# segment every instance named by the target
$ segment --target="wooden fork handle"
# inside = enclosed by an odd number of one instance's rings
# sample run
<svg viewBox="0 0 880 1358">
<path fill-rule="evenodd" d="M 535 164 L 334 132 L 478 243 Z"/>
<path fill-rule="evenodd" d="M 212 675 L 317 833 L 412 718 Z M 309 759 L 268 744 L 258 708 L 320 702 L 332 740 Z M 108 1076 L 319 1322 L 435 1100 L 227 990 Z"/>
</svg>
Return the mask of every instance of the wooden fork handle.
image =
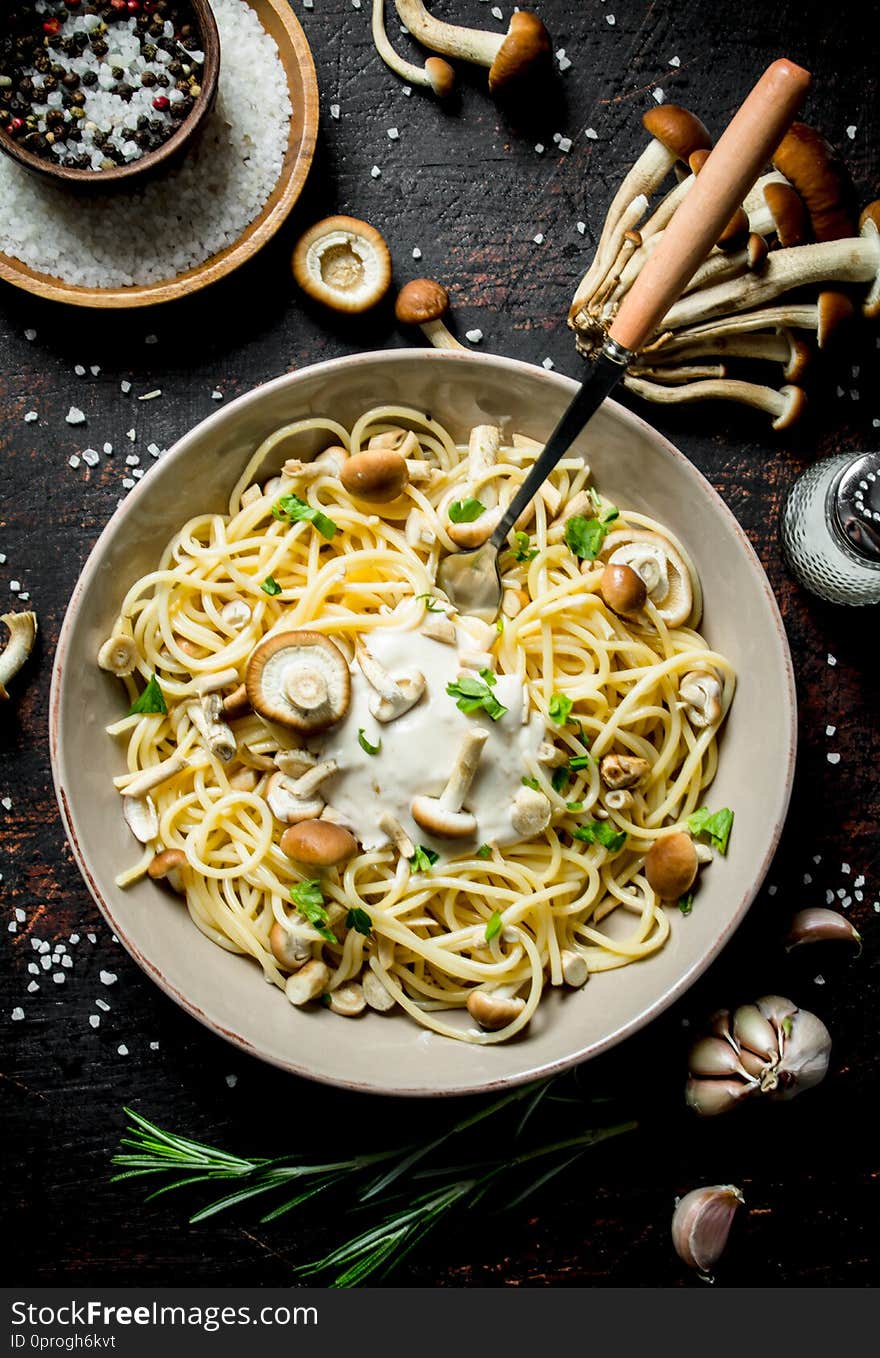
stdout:
<svg viewBox="0 0 880 1358">
<path fill-rule="evenodd" d="M 768 67 L 729 124 L 663 234 L 662 239 L 625 296 L 609 333 L 611 338 L 627 350 L 637 351 L 655 330 L 701 264 L 782 139 L 802 103 L 811 81 L 810 73 L 786 59 L 779 59 Z"/>
</svg>

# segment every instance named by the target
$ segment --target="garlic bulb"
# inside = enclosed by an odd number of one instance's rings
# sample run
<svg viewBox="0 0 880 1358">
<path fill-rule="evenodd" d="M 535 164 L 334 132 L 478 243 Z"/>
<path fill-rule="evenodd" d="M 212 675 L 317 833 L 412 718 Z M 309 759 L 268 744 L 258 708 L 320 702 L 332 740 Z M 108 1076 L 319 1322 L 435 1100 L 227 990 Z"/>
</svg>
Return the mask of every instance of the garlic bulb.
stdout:
<svg viewBox="0 0 880 1358">
<path fill-rule="evenodd" d="M 671 1230 L 674 1248 L 683 1262 L 703 1275 L 715 1264 L 725 1248 L 735 1212 L 745 1203 L 741 1190 L 731 1185 L 717 1185 L 694 1189 L 679 1200 L 674 1211 Z"/>
<path fill-rule="evenodd" d="M 710 1034 L 699 1039 L 690 1050 L 686 1101 L 701 1116 L 714 1116 L 730 1110 L 741 1100 L 757 1093 L 779 1100 L 788 1099 L 822 1081 L 827 1071 L 832 1041 L 824 1024 L 812 1013 L 799 1009 L 792 1001 L 778 996 L 767 996 L 732 1012 L 722 1010 L 711 1019 Z"/>
</svg>

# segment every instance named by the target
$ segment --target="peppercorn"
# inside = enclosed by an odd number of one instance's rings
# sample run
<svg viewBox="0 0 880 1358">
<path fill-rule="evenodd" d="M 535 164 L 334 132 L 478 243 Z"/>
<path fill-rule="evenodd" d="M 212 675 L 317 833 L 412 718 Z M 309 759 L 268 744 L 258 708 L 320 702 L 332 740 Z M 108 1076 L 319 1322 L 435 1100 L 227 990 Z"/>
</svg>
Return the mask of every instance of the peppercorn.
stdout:
<svg viewBox="0 0 880 1358">
<path fill-rule="evenodd" d="M 80 81 L 80 76 L 74 71 L 67 71 L 61 79 L 61 83 L 69 89 L 73 90 L 78 88 Z"/>
<path fill-rule="evenodd" d="M 152 101 L 153 108 L 161 112 L 167 111 L 170 107 L 170 100 L 165 95 L 157 95 Z"/>
<path fill-rule="evenodd" d="M 154 73 L 150 71 L 144 71 L 141 76 L 141 85 L 148 88 L 155 85 L 156 81 L 156 78 Z"/>
<path fill-rule="evenodd" d="M 96 71 L 91 70 L 86 70 L 81 77 L 81 83 L 85 86 L 90 88 L 96 84 L 98 79 Z"/>
</svg>

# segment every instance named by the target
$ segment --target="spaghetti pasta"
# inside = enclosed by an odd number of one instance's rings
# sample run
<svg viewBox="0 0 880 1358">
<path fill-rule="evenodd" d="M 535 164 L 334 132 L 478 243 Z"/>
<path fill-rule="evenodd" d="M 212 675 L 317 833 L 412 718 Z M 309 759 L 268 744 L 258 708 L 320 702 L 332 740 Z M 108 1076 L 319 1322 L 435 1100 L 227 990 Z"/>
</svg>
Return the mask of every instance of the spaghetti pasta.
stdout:
<svg viewBox="0 0 880 1358">
<path fill-rule="evenodd" d="M 639 513 L 614 510 L 589 488 L 589 470 L 579 457 L 564 457 L 541 492 L 503 560 L 504 608 L 496 630 L 454 616 L 434 585 L 438 562 L 456 546 L 456 521 L 472 523 L 510 500 L 541 446 L 515 435 L 478 464 L 437 421 L 404 406 L 368 410 L 349 431 L 332 419 L 307 418 L 275 432 L 256 450 L 232 491 L 227 514 L 197 514 L 173 536 L 155 568 L 129 588 L 113 630 L 133 640 L 136 664 L 123 680 L 133 705 L 143 708 L 142 680 L 155 678 L 160 701 L 107 727 L 125 745 L 127 773 L 115 781 L 121 794 L 146 771 L 157 781 L 147 792 L 159 819 L 152 851 L 181 850 L 186 904 L 195 925 L 218 946 L 255 959 L 268 981 L 284 989 L 305 957 L 316 963 L 324 1002 L 369 974 L 385 1000 L 436 1033 L 485 1045 L 504 1041 L 527 1026 L 545 991 L 572 974 L 621 968 L 657 952 L 670 934 L 670 915 L 648 884 L 643 862 L 653 843 L 696 811 L 717 767 L 717 731 L 734 695 L 734 671 L 694 628 L 700 609 L 699 581 L 683 547 L 665 528 Z M 346 722 L 311 736 L 264 718 L 241 698 L 251 658 L 267 638 L 303 631 L 333 639 L 359 687 Z M 664 542 L 689 577 L 692 619 L 676 626 L 666 620 L 653 587 L 638 615 L 618 616 L 603 601 L 604 537 Z M 428 765 L 475 724 L 487 732 L 478 793 L 468 802 L 476 830 L 460 840 L 423 832 L 407 813 L 413 776 L 436 798 L 450 769 Z M 313 769 L 312 781 L 322 818 L 347 827 L 358 841 L 350 858 L 319 873 L 284 853 L 273 787 L 297 789 L 291 769 Z M 360 670 L 366 654 L 401 657 L 411 645 L 427 689 L 400 717 L 355 733 L 355 724 L 375 696 Z M 377 448 L 404 450 L 412 474 L 395 499 L 378 504 L 352 497 L 338 477 L 340 458 Z M 697 673 L 715 681 L 721 697 L 710 720 L 693 714 L 679 692 L 683 677 Z M 321 437 L 332 449 L 319 463 L 278 463 L 299 441 Z M 571 519 L 583 507 L 595 551 L 572 550 Z M 602 769 L 613 754 L 640 772 L 612 790 Z M 476 992 L 495 1000 L 499 1027 L 474 1027 Z M 542 815 L 537 833 L 517 833 L 513 802 Z M 383 811 L 393 814 L 411 856 L 376 826 Z M 296 960 L 273 944 L 273 929 L 300 942 Z M 447 672 L 471 678 L 463 697 L 447 691 Z M 145 874 L 150 853 L 117 879 L 122 886 Z"/>
</svg>

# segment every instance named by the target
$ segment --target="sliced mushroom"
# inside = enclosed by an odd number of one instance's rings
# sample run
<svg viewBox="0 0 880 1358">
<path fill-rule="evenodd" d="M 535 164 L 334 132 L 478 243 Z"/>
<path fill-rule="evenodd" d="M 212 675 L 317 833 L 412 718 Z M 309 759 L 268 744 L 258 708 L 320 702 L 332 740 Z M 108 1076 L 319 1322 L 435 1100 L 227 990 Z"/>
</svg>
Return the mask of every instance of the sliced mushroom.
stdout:
<svg viewBox="0 0 880 1358">
<path fill-rule="evenodd" d="M 363 988 L 358 982 L 351 982 L 329 992 L 329 1009 L 334 1013 L 348 1017 L 354 1017 L 362 1014 L 366 1006 L 366 1002 Z"/>
<path fill-rule="evenodd" d="M 37 633 L 37 616 L 32 610 L 19 613 L 8 613 L 0 616 L 0 620 L 5 624 L 9 631 L 9 638 L 5 647 L 0 656 L 0 702 L 8 699 L 7 685 L 23 666 L 31 652 Z"/>
<path fill-rule="evenodd" d="M 552 811 L 551 802 L 543 792 L 523 785 L 517 792 L 510 806 L 510 818 L 513 829 L 522 839 L 529 839 L 542 832 L 550 822 Z"/>
<path fill-rule="evenodd" d="M 300 1007 L 317 998 L 325 991 L 330 979 L 330 971 L 326 964 L 313 957 L 288 978 L 285 987 L 285 993 L 291 1004 Z"/>
<path fill-rule="evenodd" d="M 612 789 L 627 789 L 637 786 L 651 769 L 649 763 L 645 758 L 616 753 L 603 756 L 600 762 L 600 776 L 605 785 Z"/>
<path fill-rule="evenodd" d="M 455 646 L 457 642 L 457 635 L 454 623 L 446 615 L 439 615 L 435 613 L 427 616 L 421 626 L 421 634 L 442 644 Z"/>
<path fill-rule="evenodd" d="M 357 650 L 357 661 L 363 675 L 374 691 L 368 702 L 369 711 L 377 721 L 386 724 L 397 719 L 417 704 L 427 689 L 424 674 L 416 670 L 394 677 L 373 657 L 364 644 L 360 643 Z"/>
<path fill-rule="evenodd" d="M 522 998 L 509 996 L 492 990 L 475 989 L 470 992 L 467 1002 L 467 1009 L 472 1018 L 485 1030 L 496 1031 L 505 1028 L 519 1017 L 525 1006 L 525 1002 Z"/>
<path fill-rule="evenodd" d="M 449 296 L 447 291 L 440 283 L 430 279 L 416 279 L 409 282 L 400 291 L 396 300 L 395 313 L 397 319 L 401 324 L 418 326 L 434 348 L 464 350 L 465 346 L 455 339 L 442 320 L 449 308 Z"/>
<path fill-rule="evenodd" d="M 259 775 L 255 769 L 245 767 L 239 769 L 233 774 L 228 779 L 230 787 L 239 791 L 250 792 L 254 791 L 259 781 Z"/>
<path fill-rule="evenodd" d="M 294 730 L 313 732 L 324 730 L 341 720 L 348 710 L 350 699 L 350 673 L 344 655 L 331 639 L 318 632 L 304 630 L 274 634 L 264 641 L 253 652 L 248 663 L 245 680 L 248 698 L 255 711 L 268 720 Z"/>
<path fill-rule="evenodd" d="M 352 314 L 364 312 L 378 303 L 390 287 L 392 269 L 390 251 L 382 235 L 367 222 L 348 216 L 332 216 L 315 224 L 299 238 L 293 256 L 293 270 L 296 281 L 308 295 L 336 311 Z"/>
<path fill-rule="evenodd" d="M 297 971 L 312 959 L 311 941 L 296 930 L 295 921 L 289 921 L 285 926 L 275 919 L 269 934 L 269 944 L 271 952 L 280 965 L 290 971 Z"/>
<path fill-rule="evenodd" d="M 207 675 L 203 675 L 196 679 L 195 686 L 200 697 L 211 693 L 218 692 L 225 688 L 238 683 L 238 670 L 234 667 L 228 667 Z"/>
<path fill-rule="evenodd" d="M 281 835 L 280 848 L 288 857 L 302 863 L 324 867 L 336 866 L 350 859 L 358 850 L 357 840 L 342 826 L 322 819 L 318 820 L 306 820 L 292 825 Z"/>
<path fill-rule="evenodd" d="M 683 626 L 692 615 L 694 608 L 694 591 L 689 567 L 681 555 L 668 539 L 653 531 L 637 529 L 622 529 L 609 534 L 605 541 L 603 552 L 607 557 L 607 564 L 627 566 L 642 580 L 649 598 L 666 624 L 671 627 Z"/>
<path fill-rule="evenodd" d="M 123 816 L 133 835 L 139 842 L 147 844 L 158 836 L 158 817 L 154 803 L 149 796 L 126 796 L 122 800 L 122 808 Z"/>
<path fill-rule="evenodd" d="M 634 804 L 634 798 L 632 792 L 627 789 L 619 789 L 615 790 L 609 790 L 603 793 L 603 803 L 609 811 L 617 811 L 617 812 L 629 810 Z"/>
<path fill-rule="evenodd" d="M 220 616 L 223 622 L 235 631 L 240 631 L 251 621 L 252 611 L 249 605 L 243 599 L 234 599 L 227 603 L 220 611 Z"/>
<path fill-rule="evenodd" d="M 645 857 L 644 868 L 649 885 L 662 900 L 676 900 L 689 891 L 696 877 L 698 866 L 698 861 L 694 844 L 690 836 L 683 832 L 675 832 L 658 838 Z"/>
<path fill-rule="evenodd" d="M 148 876 L 153 880 L 165 880 L 174 892 L 181 895 L 185 895 L 185 887 L 181 873 L 187 862 L 186 854 L 182 850 L 176 849 L 165 849 L 156 855 L 150 863 L 147 869 Z"/>
<path fill-rule="evenodd" d="M 372 970 L 366 969 L 362 977 L 362 986 L 364 999 L 368 1007 L 378 1012 L 388 1012 L 395 1007 L 396 1001 Z"/>
<path fill-rule="evenodd" d="M 295 825 L 302 821 L 315 820 L 320 816 L 324 806 L 324 799 L 317 790 L 325 779 L 337 772 L 338 766 L 335 760 L 324 760 L 293 781 L 280 770 L 269 779 L 266 789 L 266 800 L 276 818 L 290 825 Z"/>
<path fill-rule="evenodd" d="M 175 777 L 188 766 L 188 761 L 177 753 L 136 774 L 124 776 L 121 781 L 113 780 L 124 797 L 141 798 L 165 782 Z"/>
<path fill-rule="evenodd" d="M 477 498 L 484 507 L 478 518 L 469 522 L 455 522 L 449 519 L 445 525 L 448 535 L 457 546 L 467 549 L 480 545 L 488 539 L 500 521 L 502 510 L 498 503 L 497 490 L 491 479 L 500 448 L 501 429 L 493 425 L 476 425 L 470 432 L 468 450 L 468 471 L 464 491 L 457 487 L 449 501 Z"/>
<path fill-rule="evenodd" d="M 422 67 L 401 58 L 389 41 L 384 24 L 384 12 L 385 0 L 373 0 L 372 21 L 372 31 L 374 43 L 380 56 L 387 66 L 408 83 L 423 88 L 430 88 L 438 98 L 448 97 L 453 91 L 455 80 L 454 69 L 440 57 L 429 57 Z"/>
<path fill-rule="evenodd" d="M 293 458 L 288 459 L 283 463 L 282 472 L 284 477 L 304 483 L 313 482 L 324 476 L 338 477 L 348 457 L 348 450 L 339 445 L 331 445 L 310 461 Z"/>
<path fill-rule="evenodd" d="M 527 11 L 514 11 L 506 33 L 493 33 L 442 22 L 428 12 L 421 0 L 395 0 L 397 11 L 402 21 L 411 34 L 426 47 L 445 56 L 455 57 L 489 68 L 489 90 L 496 95 L 503 95 L 518 88 L 548 65 L 550 54 L 550 38 L 544 25 L 536 15 Z"/>
<path fill-rule="evenodd" d="M 127 633 L 120 631 L 115 631 L 102 645 L 99 650 L 97 659 L 99 667 L 119 677 L 126 677 L 132 673 L 137 662 L 138 654 L 133 638 Z"/>
<path fill-rule="evenodd" d="M 572 988 L 581 988 L 587 981 L 589 977 L 588 964 L 582 954 L 570 949 L 564 949 L 561 954 L 561 963 L 563 979 L 566 985 Z"/>
<path fill-rule="evenodd" d="M 443 838 L 465 838 L 475 833 L 478 824 L 474 815 L 462 809 L 476 771 L 489 732 L 481 727 L 467 732 L 460 745 L 454 766 L 443 792 L 439 796 L 417 795 L 411 803 L 411 814 L 418 825 L 430 833 Z"/>
<path fill-rule="evenodd" d="M 684 710 L 692 726 L 699 728 L 705 728 L 717 723 L 723 715 L 722 694 L 722 686 L 716 674 L 702 671 L 691 671 L 683 676 L 679 685 L 679 707 Z"/>
<path fill-rule="evenodd" d="M 228 721 L 236 720 L 250 714 L 253 709 L 247 694 L 246 685 L 242 683 L 231 693 L 222 700 L 222 710 L 224 718 Z"/>
</svg>

